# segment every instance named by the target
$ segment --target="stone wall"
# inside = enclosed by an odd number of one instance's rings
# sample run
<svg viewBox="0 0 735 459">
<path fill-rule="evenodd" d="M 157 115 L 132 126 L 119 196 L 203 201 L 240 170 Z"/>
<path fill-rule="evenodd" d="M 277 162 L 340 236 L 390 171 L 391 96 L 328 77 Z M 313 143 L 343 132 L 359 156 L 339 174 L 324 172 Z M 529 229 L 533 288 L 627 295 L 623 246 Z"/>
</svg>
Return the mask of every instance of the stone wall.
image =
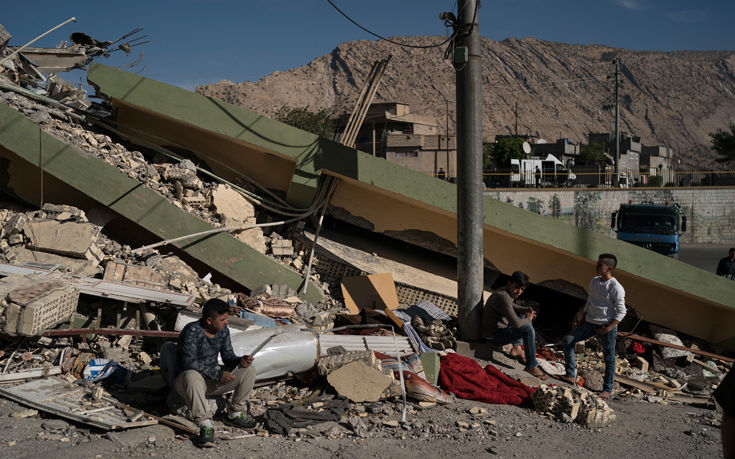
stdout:
<svg viewBox="0 0 735 459">
<path fill-rule="evenodd" d="M 652 201 L 657 204 L 670 203 L 677 203 L 681 206 L 682 214 L 687 216 L 687 230 L 680 239 L 682 243 L 704 243 L 731 244 L 735 243 L 735 188 L 667 188 L 645 189 L 637 188 L 600 190 L 572 189 L 539 190 L 535 189 L 492 191 L 485 192 L 489 197 L 503 201 L 539 214 L 566 221 L 577 226 L 615 237 L 615 233 L 610 227 L 610 216 L 622 203 Z"/>
</svg>

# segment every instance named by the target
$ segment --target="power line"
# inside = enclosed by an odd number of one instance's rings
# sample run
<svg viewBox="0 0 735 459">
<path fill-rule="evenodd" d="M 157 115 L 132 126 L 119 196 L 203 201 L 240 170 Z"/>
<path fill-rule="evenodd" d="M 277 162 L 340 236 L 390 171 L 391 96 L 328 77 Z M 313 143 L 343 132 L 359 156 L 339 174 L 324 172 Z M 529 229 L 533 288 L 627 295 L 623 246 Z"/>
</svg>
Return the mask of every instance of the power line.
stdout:
<svg viewBox="0 0 735 459">
<path fill-rule="evenodd" d="M 424 49 L 440 47 L 448 43 L 455 37 L 456 33 L 454 32 L 445 40 L 439 43 L 428 45 L 411 45 L 398 42 L 382 36 L 373 32 L 361 25 L 350 17 L 334 4 L 331 0 L 326 0 L 332 7 L 349 21 L 362 30 L 380 39 L 402 47 Z"/>
</svg>

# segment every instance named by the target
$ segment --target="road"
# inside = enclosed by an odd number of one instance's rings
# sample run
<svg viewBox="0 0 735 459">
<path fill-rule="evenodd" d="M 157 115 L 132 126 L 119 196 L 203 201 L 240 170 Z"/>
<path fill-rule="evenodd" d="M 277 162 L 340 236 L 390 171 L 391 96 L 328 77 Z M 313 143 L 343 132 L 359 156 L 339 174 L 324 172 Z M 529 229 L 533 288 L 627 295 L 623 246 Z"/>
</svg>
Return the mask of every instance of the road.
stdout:
<svg viewBox="0 0 735 459">
<path fill-rule="evenodd" d="M 729 248 L 735 246 L 735 243 L 730 245 L 718 244 L 680 244 L 679 260 L 686 263 L 707 271 L 714 273 L 720 259 L 727 256 Z"/>
</svg>

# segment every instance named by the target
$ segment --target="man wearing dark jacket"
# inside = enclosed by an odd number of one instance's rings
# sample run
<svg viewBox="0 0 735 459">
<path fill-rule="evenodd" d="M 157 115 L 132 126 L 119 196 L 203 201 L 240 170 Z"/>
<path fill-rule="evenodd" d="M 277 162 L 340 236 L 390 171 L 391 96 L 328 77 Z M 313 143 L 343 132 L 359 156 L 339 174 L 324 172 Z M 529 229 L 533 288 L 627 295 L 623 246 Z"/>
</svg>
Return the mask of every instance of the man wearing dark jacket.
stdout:
<svg viewBox="0 0 735 459">
<path fill-rule="evenodd" d="M 506 344 L 513 343 L 513 348 L 510 354 L 514 357 L 521 358 L 525 354 L 525 371 L 543 380 L 548 378 L 538 366 L 536 358 L 535 333 L 531 322 L 535 317 L 535 311 L 531 308 L 518 306 L 513 302 L 524 291 L 528 284 L 528 275 L 516 270 L 512 275 L 506 286 L 495 290 L 484 306 L 482 324 L 482 337 L 494 346 L 501 346 Z M 523 344 L 523 351 L 520 345 Z"/>
<path fill-rule="evenodd" d="M 178 367 L 180 372 L 174 380 L 174 388 L 185 400 L 194 420 L 200 427 L 199 446 L 214 447 L 214 431 L 211 416 L 207 409 L 206 398 L 234 391 L 230 399 L 224 421 L 228 424 L 243 428 L 255 427 L 255 421 L 245 414 L 247 397 L 253 387 L 255 379 L 255 368 L 251 365 L 253 360 L 250 356 L 238 357 L 233 351 L 228 327 L 229 307 L 224 301 L 217 299 L 210 299 L 204 305 L 201 319 L 185 326 L 178 339 L 177 348 Z M 217 366 L 220 354 L 226 368 L 235 368 L 231 371 Z"/>
<path fill-rule="evenodd" d="M 716 272 L 717 275 L 724 276 L 733 279 L 735 276 L 735 248 L 730 248 L 729 251 L 728 256 L 721 259 L 718 264 Z"/>
</svg>

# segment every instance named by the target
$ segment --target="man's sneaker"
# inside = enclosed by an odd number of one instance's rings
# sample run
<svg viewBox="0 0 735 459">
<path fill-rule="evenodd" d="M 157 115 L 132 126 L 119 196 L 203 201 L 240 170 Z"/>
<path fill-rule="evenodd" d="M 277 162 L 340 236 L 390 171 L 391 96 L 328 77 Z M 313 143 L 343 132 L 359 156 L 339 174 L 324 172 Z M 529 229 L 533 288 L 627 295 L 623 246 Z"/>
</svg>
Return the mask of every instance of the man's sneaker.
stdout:
<svg viewBox="0 0 735 459">
<path fill-rule="evenodd" d="M 213 427 L 204 426 L 200 428 L 200 432 L 198 442 L 198 446 L 203 447 L 211 447 L 215 446 L 215 432 Z"/>
<path fill-rule="evenodd" d="M 252 428 L 256 426 L 256 421 L 252 418 L 248 416 L 243 412 L 238 413 L 240 414 L 232 418 L 228 416 L 230 415 L 225 415 L 223 421 L 227 424 L 244 429 L 248 429 Z"/>
</svg>

